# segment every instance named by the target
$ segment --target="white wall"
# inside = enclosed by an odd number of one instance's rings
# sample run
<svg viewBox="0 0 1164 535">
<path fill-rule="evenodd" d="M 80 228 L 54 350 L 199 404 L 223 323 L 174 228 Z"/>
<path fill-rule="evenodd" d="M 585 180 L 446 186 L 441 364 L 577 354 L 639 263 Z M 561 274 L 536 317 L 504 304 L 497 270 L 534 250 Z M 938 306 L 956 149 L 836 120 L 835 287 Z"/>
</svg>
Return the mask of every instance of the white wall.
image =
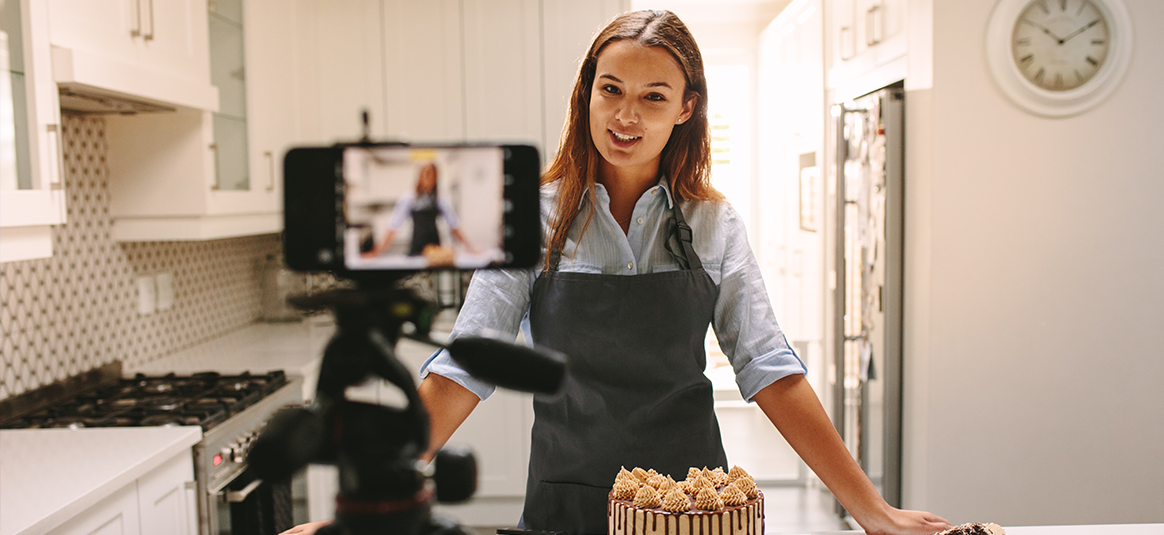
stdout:
<svg viewBox="0 0 1164 535">
<path fill-rule="evenodd" d="M 1164 318 L 1164 106 L 1157 92 L 1164 84 L 1164 4 L 1156 0 L 1124 0 L 1134 20 L 1135 49 L 1130 71 L 1114 94 L 1097 108 L 1074 118 L 1044 119 L 1025 113 L 1006 100 L 991 78 L 985 59 L 985 28 L 994 2 L 919 1 L 933 16 L 932 50 L 910 41 L 911 73 L 928 69 L 911 65 L 932 51 L 932 84 L 907 83 L 907 188 L 905 500 L 908 507 L 929 509 L 956 522 L 989 520 L 1012 525 L 1138 522 L 1164 522 Z"/>
</svg>

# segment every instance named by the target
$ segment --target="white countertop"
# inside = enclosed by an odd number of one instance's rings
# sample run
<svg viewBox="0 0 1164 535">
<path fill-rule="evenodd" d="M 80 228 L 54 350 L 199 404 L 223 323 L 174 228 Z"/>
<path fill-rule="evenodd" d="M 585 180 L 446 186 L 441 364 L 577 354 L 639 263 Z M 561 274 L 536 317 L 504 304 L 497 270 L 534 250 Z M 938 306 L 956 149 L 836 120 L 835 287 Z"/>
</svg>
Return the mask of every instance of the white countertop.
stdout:
<svg viewBox="0 0 1164 535">
<path fill-rule="evenodd" d="M 254 323 L 220 337 L 140 366 L 126 367 L 125 373 L 142 373 L 152 375 L 174 372 L 180 375 L 209 371 L 225 374 L 235 374 L 243 372 L 262 373 L 274 370 L 283 370 L 287 373 L 304 376 L 315 373 L 324 348 L 334 332 L 334 323 L 330 315 L 319 315 L 300 322 L 276 323 Z"/>
<path fill-rule="evenodd" d="M 1047 526 L 1003 527 L 1007 535 L 1164 535 L 1164 524 L 1121 524 L 1117 525 L 1085 525 L 1063 526 Z M 826 532 L 814 532 L 810 535 L 837 535 L 862 534 L 862 531 L 830 531 Z"/>
<path fill-rule="evenodd" d="M 201 427 L 136 427 L 130 428 L 54 429 L 0 430 L 0 535 L 36 535 L 44 533 L 91 507 L 105 497 L 151 471 L 201 440 Z"/>
</svg>

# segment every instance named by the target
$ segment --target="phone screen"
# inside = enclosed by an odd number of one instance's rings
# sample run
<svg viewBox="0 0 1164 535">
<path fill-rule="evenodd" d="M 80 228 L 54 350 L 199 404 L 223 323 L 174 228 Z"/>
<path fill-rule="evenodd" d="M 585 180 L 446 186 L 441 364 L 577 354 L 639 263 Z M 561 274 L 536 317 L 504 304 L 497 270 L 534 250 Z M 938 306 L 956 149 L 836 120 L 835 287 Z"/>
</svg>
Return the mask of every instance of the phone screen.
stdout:
<svg viewBox="0 0 1164 535">
<path fill-rule="evenodd" d="M 445 268 L 476 269 L 505 261 L 504 240 L 505 187 L 504 148 L 496 146 L 425 147 L 384 146 L 348 146 L 343 149 L 341 165 L 344 191 L 341 219 L 344 266 L 350 270 L 416 270 Z"/>
</svg>

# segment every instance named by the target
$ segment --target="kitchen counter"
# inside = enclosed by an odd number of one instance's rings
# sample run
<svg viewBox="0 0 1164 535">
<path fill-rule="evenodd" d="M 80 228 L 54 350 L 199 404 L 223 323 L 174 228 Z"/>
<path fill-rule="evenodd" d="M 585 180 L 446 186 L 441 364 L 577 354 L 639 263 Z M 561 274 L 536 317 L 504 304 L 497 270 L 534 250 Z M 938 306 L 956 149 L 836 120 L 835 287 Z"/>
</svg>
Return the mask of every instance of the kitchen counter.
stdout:
<svg viewBox="0 0 1164 535">
<path fill-rule="evenodd" d="M 171 373 L 186 374 L 209 371 L 225 374 L 236 374 L 244 372 L 263 373 L 274 370 L 283 370 L 287 373 L 305 376 L 315 373 L 324 348 L 334 332 L 334 323 L 330 315 L 321 315 L 297 322 L 271 323 L 254 323 L 214 339 L 145 364 L 126 368 L 125 373 L 141 373 L 151 375 Z"/>
<path fill-rule="evenodd" d="M 1117 525 L 1086 525 L 1064 526 L 1044 526 L 1004 527 L 1007 535 L 1164 535 L 1164 524 L 1121 524 Z M 863 531 L 856 530 L 854 531 L 839 531 L 815 532 L 811 535 L 834 535 L 863 534 Z"/>
<path fill-rule="evenodd" d="M 34 535 L 44 533 L 91 507 L 113 492 L 129 484 L 200 441 L 202 435 L 200 427 L 137 427 L 131 428 L 58 429 L 0 430 L 0 535 Z"/>
</svg>

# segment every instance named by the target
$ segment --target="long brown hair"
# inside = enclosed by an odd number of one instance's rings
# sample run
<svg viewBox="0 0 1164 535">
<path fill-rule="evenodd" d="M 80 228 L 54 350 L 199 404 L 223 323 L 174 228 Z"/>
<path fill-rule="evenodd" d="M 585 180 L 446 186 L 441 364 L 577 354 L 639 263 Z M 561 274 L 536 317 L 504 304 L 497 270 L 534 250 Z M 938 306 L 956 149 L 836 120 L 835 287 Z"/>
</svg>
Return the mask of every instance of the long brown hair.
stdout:
<svg viewBox="0 0 1164 535">
<path fill-rule="evenodd" d="M 694 112 L 688 120 L 676 126 L 661 154 L 660 173 L 667 178 L 672 191 L 679 199 L 719 201 L 725 197 L 710 184 L 710 129 L 707 114 L 707 86 L 701 54 L 693 37 L 681 20 L 669 11 L 639 11 L 619 15 L 598 34 L 583 60 L 569 103 L 569 108 L 557 155 L 542 177 L 542 183 L 559 182 L 547 248 L 551 252 L 564 246 L 569 229 L 578 214 L 577 208 L 586 190 L 594 197 L 600 156 L 591 137 L 589 119 L 589 105 L 599 55 L 608 44 L 620 40 L 632 40 L 642 45 L 663 48 L 674 57 L 684 74 L 686 85 L 685 99 L 696 98 Z M 582 231 L 587 228 L 595 211 L 593 203 Z M 547 254 L 544 268 L 549 269 L 551 255 Z"/>
</svg>

